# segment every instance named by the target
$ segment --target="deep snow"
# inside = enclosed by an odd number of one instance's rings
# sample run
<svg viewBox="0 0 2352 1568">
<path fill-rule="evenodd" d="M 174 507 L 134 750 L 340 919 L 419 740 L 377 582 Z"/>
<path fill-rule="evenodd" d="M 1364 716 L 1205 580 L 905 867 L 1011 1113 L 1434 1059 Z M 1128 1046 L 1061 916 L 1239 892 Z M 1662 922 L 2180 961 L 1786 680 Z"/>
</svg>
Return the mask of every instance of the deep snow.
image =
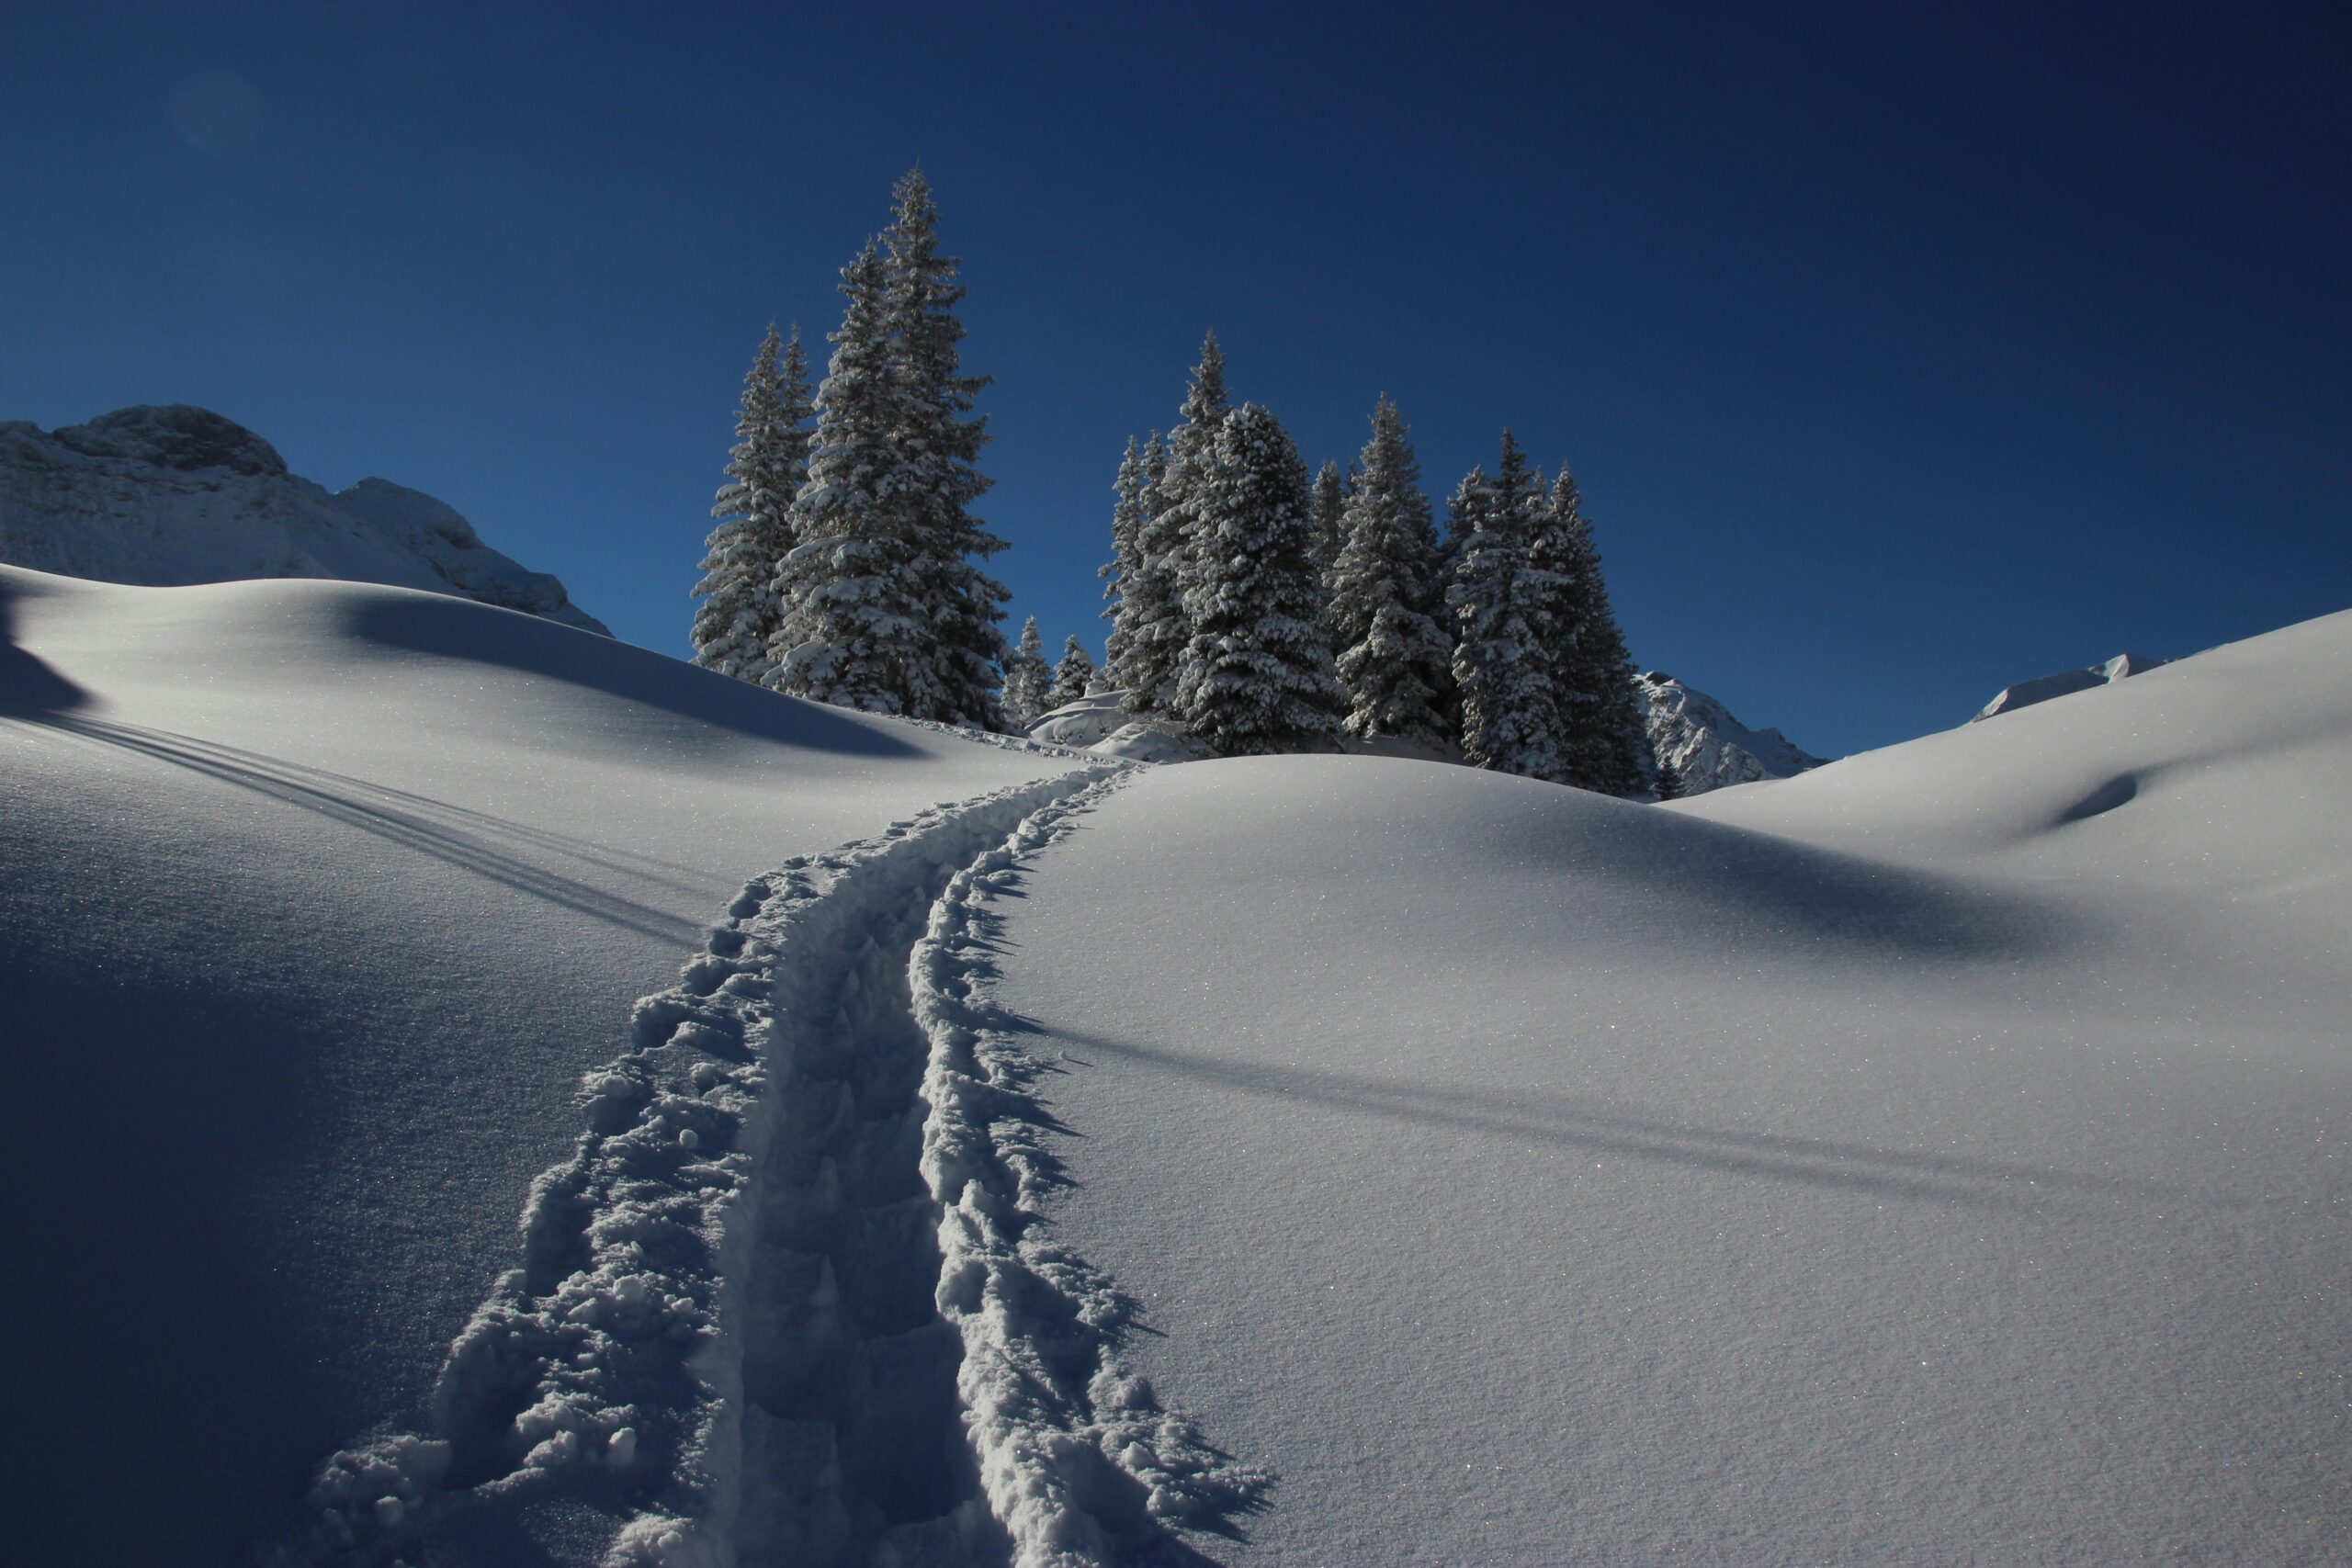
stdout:
<svg viewBox="0 0 2352 1568">
<path fill-rule="evenodd" d="M 215 1561 L 512 1562 L 2336 1562 L 2347 1535 L 2346 964 L 2352 942 L 2352 615 L 2314 622 L 1985 724 L 1661 808 L 1410 760 L 1330 755 L 1142 770 L 808 706 L 543 621 L 399 590 L 292 582 L 130 590 L 0 569 L 0 958 L 20 1110 L 6 1174 L 25 1202 L 22 1284 L 10 1293 L 12 1550 L 36 1562 Z"/>
<path fill-rule="evenodd" d="M 5 1461 L 33 1531 L 29 1561 L 140 1562 L 168 1542 L 184 1561 L 226 1561 L 297 1506 L 319 1464 L 379 1425 L 429 1430 L 428 1404 L 453 1340 L 525 1252 L 515 1226 L 535 1179 L 573 1155 L 578 1078 L 627 1049 L 634 999 L 666 987 L 752 873 L 876 835 L 932 807 L 1069 773 L 1071 760 L 806 705 L 546 620 L 404 590 L 309 581 L 128 589 L 0 568 L 0 954 L 17 1126 L 0 1159 L 22 1206 L 25 1267 L 8 1304 L 16 1362 Z M 558 1517 L 529 1527 L 552 1540 L 572 1528 Z"/>
<path fill-rule="evenodd" d="M 1754 731 L 1736 720 L 1718 700 L 1670 676 L 1651 671 L 1639 676 L 1636 686 L 1653 753 L 1675 764 L 1689 796 L 1761 779 L 1791 777 L 1825 762 L 1793 745 L 1776 728 Z M 1215 754 L 1207 743 L 1185 733 L 1180 724 L 1160 715 L 1137 718 L 1123 707 L 1124 693 L 1101 691 L 1043 715 L 1026 732 L 1032 739 L 1124 760 L 1156 763 L 1202 761 Z M 1318 749 L 1336 753 L 1463 763 L 1457 746 L 1430 747 L 1388 736 L 1367 740 L 1341 736 L 1327 739 Z"/>
<path fill-rule="evenodd" d="M 2126 652 L 2084 669 L 2065 671 L 2023 682 L 2003 689 L 1969 720 L 1973 724 L 2064 695 L 2109 684 L 2145 672 L 2167 661 Z"/>
<path fill-rule="evenodd" d="M 1218 1445 L 1276 1477 L 1269 1511 L 1201 1549 L 1222 1562 L 2342 1562 L 2352 1522 L 2346 1458 L 2352 1249 L 2343 1138 L 2351 1111 L 2352 615 L 2337 615 L 2009 718 L 1660 809 L 1463 771 L 1366 760 L 1274 759 L 1161 770 L 1137 779 L 1029 869 L 1007 921 L 1000 998 L 1051 1064 L 1069 1184 L 1044 1205 L 1057 1235 L 1142 1302 L 1136 1364 Z"/>
</svg>

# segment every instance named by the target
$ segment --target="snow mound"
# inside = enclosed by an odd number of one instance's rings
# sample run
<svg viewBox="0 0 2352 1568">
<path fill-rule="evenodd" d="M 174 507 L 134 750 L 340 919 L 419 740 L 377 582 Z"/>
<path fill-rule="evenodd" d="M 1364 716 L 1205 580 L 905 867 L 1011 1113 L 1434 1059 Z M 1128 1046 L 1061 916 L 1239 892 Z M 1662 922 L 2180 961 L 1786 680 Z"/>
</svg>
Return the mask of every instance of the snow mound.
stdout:
<svg viewBox="0 0 2352 1568">
<path fill-rule="evenodd" d="M 1276 1484 L 1243 1539 L 1188 1538 L 1228 1568 L 1293 1562 L 2292 1562 L 2341 1561 L 2352 1517 L 2341 1461 L 2352 1322 L 2352 1182 L 2340 1146 L 2352 1110 L 2352 613 L 2205 654 L 2066 704 L 1855 757 L 1781 783 L 1649 808 L 1480 772 L 1316 758 L 1252 759 L 1140 773 L 1035 863 L 996 936 L 993 998 L 1052 1078 L 1063 1181 L 1041 1203 L 1053 1233 L 1145 1305 L 1133 1371 Z"/>
<path fill-rule="evenodd" d="M 1778 728 L 1752 729 L 1738 722 L 1718 700 L 1661 671 L 1650 671 L 1636 677 L 1637 693 L 1646 706 L 1645 723 L 1654 754 L 1670 762 L 1679 773 L 1686 795 L 1695 795 L 1757 780 L 1788 778 L 1826 763 L 1795 746 Z"/>
<path fill-rule="evenodd" d="M 1191 736 L 1173 721 L 1154 716 L 1137 717 L 1125 709 L 1122 692 L 1094 693 L 1046 713 L 1026 732 L 1031 739 L 1131 761 L 1160 763 L 1199 761 L 1213 755 L 1205 743 Z"/>
<path fill-rule="evenodd" d="M 718 1043 L 724 984 L 711 929 L 754 868 L 918 831 L 926 812 L 1069 773 L 1086 760 L 799 702 L 606 637 L 446 595 L 356 583 L 275 581 L 167 588 L 119 586 L 0 567 L 0 985 L 19 1095 L 87 1112 L 32 1117 L 0 1150 L 0 1182 L 43 1197 L 18 1226 L 21 1261 L 41 1279 L 75 1281 L 71 1354 L 20 1364 L 0 1465 L 44 1508 L 13 1527 L 17 1555 L 49 1564 L 233 1561 L 298 1507 L 322 1461 L 347 1449 L 316 1501 L 361 1540 L 424 1529 L 447 1563 L 595 1561 L 621 1522 L 609 1490 L 685 1484 L 673 1330 L 708 1304 L 692 1269 L 667 1270 L 654 1201 L 701 1202 L 703 1172 L 729 1157 L 726 1086 L 692 1082 L 693 1052 L 662 1045 L 642 1070 L 648 1100 L 604 1096 L 585 1114 L 643 1111 L 669 1133 L 627 1119 L 582 1157 L 581 1081 L 630 1057 L 632 1003 L 668 986 L 698 950 L 723 992 L 685 996 Z M 577 1323 L 547 1335 L 481 1314 L 517 1265 L 571 1294 Z M 432 1423 L 453 1345 L 481 1317 L 475 1342 L 517 1358 L 505 1371 L 451 1377 L 448 1434 Z M 204 1436 L 126 1488 L 124 1424 Z M 640 1370 L 646 1419 L 613 1422 L 602 1393 Z M 558 1213 L 572 1192 L 614 1200 L 593 1237 Z M 526 1356 L 557 1344 L 596 1353 L 564 1376 Z M 10 1330 L 23 1343 L 46 1331 L 24 1296 Z M 920 1189 L 910 1131 L 902 1179 Z"/>
<path fill-rule="evenodd" d="M 0 423 L 0 562 L 98 581 L 161 586 L 272 578 L 322 578 L 383 583 L 469 598 L 607 635 L 606 627 L 574 606 L 558 578 L 528 570 L 484 544 L 467 519 L 432 497 L 372 477 L 334 494 L 290 472 L 267 441 L 220 414 L 187 405 L 130 407 L 47 434 L 25 421 Z"/>
<path fill-rule="evenodd" d="M 2061 696 L 2112 683 L 2162 666 L 2169 661 L 2127 652 L 2085 669 L 2061 671 L 2005 688 L 1967 722 L 1975 723 Z"/>
</svg>

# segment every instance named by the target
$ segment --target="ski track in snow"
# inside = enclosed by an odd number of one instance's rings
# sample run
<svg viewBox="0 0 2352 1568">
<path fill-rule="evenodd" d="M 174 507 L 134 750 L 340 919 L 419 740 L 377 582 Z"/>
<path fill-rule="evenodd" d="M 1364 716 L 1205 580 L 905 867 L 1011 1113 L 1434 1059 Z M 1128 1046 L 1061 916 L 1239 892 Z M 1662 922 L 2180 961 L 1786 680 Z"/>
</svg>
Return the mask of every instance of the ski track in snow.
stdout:
<svg viewBox="0 0 2352 1568">
<path fill-rule="evenodd" d="M 1059 1177 L 1042 1137 L 1055 1123 L 1028 1090 L 1048 1067 L 1022 1050 L 1023 1024 L 991 1005 L 990 902 L 1018 886 L 1020 862 L 1060 838 L 1127 770 L 1096 762 L 1078 772 L 936 808 L 825 855 L 796 857 L 747 885 L 674 986 L 636 1004 L 631 1052 L 582 1079 L 585 1131 L 572 1157 L 536 1179 L 523 1217 L 524 1256 L 458 1337 L 434 1393 L 430 1434 L 393 1432 L 334 1455 L 320 1472 L 304 1520 L 263 1552 L 267 1562 L 393 1564 L 477 1509 L 566 1499 L 621 1522 L 607 1562 L 670 1565 L 861 1564 L 1062 1568 L 1141 1558 L 1198 1561 L 1163 1526 L 1216 1528 L 1255 1505 L 1266 1479 L 1232 1464 L 1119 1363 L 1135 1304 L 1082 1260 L 1046 1241 L 1033 1204 Z"/>
</svg>

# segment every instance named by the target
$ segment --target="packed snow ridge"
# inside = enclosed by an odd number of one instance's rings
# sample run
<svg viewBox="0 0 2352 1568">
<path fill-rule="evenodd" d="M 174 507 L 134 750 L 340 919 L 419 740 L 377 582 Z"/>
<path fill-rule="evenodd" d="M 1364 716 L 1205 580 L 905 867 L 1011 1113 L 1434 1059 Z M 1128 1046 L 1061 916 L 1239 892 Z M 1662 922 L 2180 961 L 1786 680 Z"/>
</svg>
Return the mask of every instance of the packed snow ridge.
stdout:
<svg viewBox="0 0 2352 1568">
<path fill-rule="evenodd" d="M 1100 763 L 895 823 L 880 839 L 790 861 L 747 885 L 677 985 L 638 1004 L 632 1051 L 582 1082 L 586 1129 L 572 1157 L 537 1180 L 524 1220 L 525 1255 L 455 1344 L 435 1400 L 435 1431 L 396 1434 L 334 1456 L 313 1488 L 311 1524 L 278 1553 L 292 1562 L 383 1562 L 443 1538 L 471 1510 L 562 1497 L 621 1521 L 607 1560 L 648 1563 L 1093 1563 L 1155 1533 L 1154 1520 L 1204 1522 L 1250 1505 L 1264 1479 L 1230 1463 L 1123 1367 L 1117 1351 L 1134 1304 L 1081 1258 L 1036 1234 L 1033 1211 L 1059 1171 L 1039 1134 L 1056 1124 L 1028 1089 L 1046 1070 L 989 999 L 992 902 L 1017 888 L 1025 859 L 1064 836 L 1124 772 Z"/>
<path fill-rule="evenodd" d="M 28 422 L 0 422 L 0 561 L 63 575 L 130 584 L 171 586 L 249 579 L 319 578 L 381 583 L 461 596 L 609 636 L 607 628 L 573 604 L 558 578 L 529 570 L 485 545 L 464 516 L 433 497 L 371 477 L 336 493 L 289 472 L 281 456 L 261 436 L 220 414 L 186 404 L 123 408 L 84 423 L 46 433 Z"/>
<path fill-rule="evenodd" d="M 2127 652 L 2088 668 L 2060 671 L 2005 688 L 1967 722 L 1973 723 L 2064 695 L 2113 683 L 2159 667 L 2169 661 Z"/>
</svg>

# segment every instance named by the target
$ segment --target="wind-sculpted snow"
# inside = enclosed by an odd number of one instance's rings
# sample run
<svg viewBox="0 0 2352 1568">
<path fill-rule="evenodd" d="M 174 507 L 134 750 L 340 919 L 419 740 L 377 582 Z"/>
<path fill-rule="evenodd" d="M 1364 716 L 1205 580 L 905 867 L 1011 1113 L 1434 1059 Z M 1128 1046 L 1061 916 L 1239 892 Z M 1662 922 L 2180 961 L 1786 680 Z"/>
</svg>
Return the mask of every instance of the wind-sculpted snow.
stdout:
<svg viewBox="0 0 2352 1568">
<path fill-rule="evenodd" d="M 435 1395 L 433 1431 L 389 1436 L 337 1455 L 323 1467 L 304 1531 L 277 1549 L 287 1561 L 381 1562 L 422 1549 L 477 1560 L 498 1516 L 559 1500 L 609 1520 L 609 1561 L 682 1564 L 998 1562 L 1044 1568 L 1106 1562 L 1169 1519 L 1202 1523 L 1247 1506 L 1262 1482 L 1217 1455 L 1116 1359 L 1135 1305 L 1081 1259 L 1032 1234 L 1030 1210 L 1054 1167 L 1029 1130 L 1049 1120 L 1030 1090 L 1041 1070 L 986 999 L 988 904 L 1017 885 L 1020 861 L 1061 836 L 1111 783 L 1099 766 L 925 814 L 869 842 L 793 861 L 748 885 L 678 985 L 638 1004 L 632 1052 L 583 1080 L 586 1129 L 572 1157 L 536 1181 L 524 1219 L 524 1257 L 455 1344 Z"/>
<path fill-rule="evenodd" d="M 27 1102 L 66 1104 L 106 1082 L 104 1117 L 33 1116 L 0 1146 L 0 1179 L 42 1198 L 19 1218 L 24 1264 L 35 1278 L 76 1280 L 72 1354 L 18 1364 L 0 1465 L 45 1506 L 10 1539 L 20 1557 L 63 1568 L 147 1561 L 230 1562 L 295 1511 L 322 1458 L 381 1430 L 435 1435 L 433 1395 L 452 1343 L 518 1256 L 514 1219 L 535 1178 L 571 1158 L 582 1122 L 573 1097 L 582 1074 L 627 1053 L 631 1004 L 669 984 L 751 869 L 881 834 L 891 821 L 1089 765 L 1089 761 L 807 704 L 540 619 L 404 589 L 309 581 L 146 589 L 0 569 L 0 1026 Z M 461 1563 L 585 1558 L 560 1502 L 550 1516 L 472 1507 L 451 1528 L 493 1533 L 490 1545 L 447 1548 Z M 119 1473 L 125 1411 L 151 1429 L 205 1434 L 127 1491 Z"/>
<path fill-rule="evenodd" d="M 2092 667 L 2061 671 L 2004 688 L 1967 722 L 1976 723 L 2062 696 L 2116 682 L 2154 670 L 2168 661 L 2126 652 Z"/>
<path fill-rule="evenodd" d="M 1139 773 L 1025 875 L 993 939 L 990 1004 L 1020 1018 L 1073 1135 L 1040 1132 L 1066 1178 L 1035 1201 L 1056 1236 L 1148 1305 L 1154 1330 L 1122 1352 L 1168 1403 L 1283 1483 L 1244 1529 L 1195 1545 L 1231 1563 L 2307 1563 L 2344 1562 L 2352 1506 L 2343 1471 L 2352 1246 L 2343 1130 L 2352 1111 L 2345 934 L 2352 909 L 2352 613 L 2222 649 L 2117 684 L 1758 787 L 1651 808 L 1466 769 L 1310 757 L 1216 762 Z"/>
</svg>

